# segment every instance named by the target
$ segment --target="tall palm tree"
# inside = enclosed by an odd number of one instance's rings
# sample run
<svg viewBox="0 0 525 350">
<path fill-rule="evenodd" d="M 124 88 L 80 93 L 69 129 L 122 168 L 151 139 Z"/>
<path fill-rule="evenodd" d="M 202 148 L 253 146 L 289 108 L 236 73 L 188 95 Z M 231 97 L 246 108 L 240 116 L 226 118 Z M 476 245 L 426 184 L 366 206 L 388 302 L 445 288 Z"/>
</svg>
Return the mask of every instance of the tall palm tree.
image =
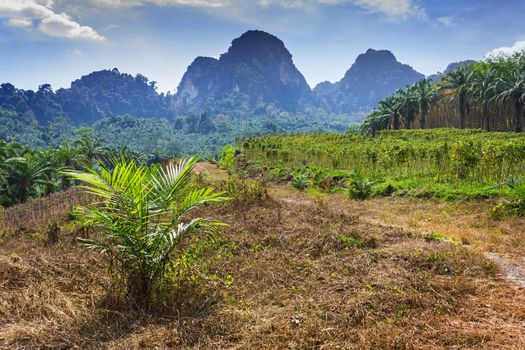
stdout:
<svg viewBox="0 0 525 350">
<path fill-rule="evenodd" d="M 512 106 L 514 115 L 514 126 L 516 132 L 523 132 L 522 120 L 525 103 L 525 67 L 514 65 L 509 70 L 507 66 L 500 70 L 501 74 L 497 78 L 494 85 L 495 89 L 497 92 L 496 100 L 502 103 L 508 103 Z"/>
<path fill-rule="evenodd" d="M 400 126 L 400 101 L 399 97 L 395 95 L 392 95 L 379 102 L 379 111 L 384 117 L 388 119 L 389 123 L 394 130 L 398 130 Z"/>
<path fill-rule="evenodd" d="M 495 70 L 491 64 L 483 62 L 474 66 L 469 81 L 468 93 L 473 97 L 473 99 L 480 103 L 480 107 L 482 114 L 483 127 L 486 131 L 490 131 L 490 120 L 489 105 L 495 95 Z"/>
<path fill-rule="evenodd" d="M 424 129 L 426 125 L 426 119 L 430 104 L 436 99 L 437 95 L 436 91 L 430 80 L 426 79 L 422 79 L 416 83 L 413 87 L 414 94 L 418 105 L 419 121 L 419 128 Z"/>
<path fill-rule="evenodd" d="M 30 198 L 37 196 L 41 188 L 47 186 L 49 181 L 47 175 L 49 169 L 47 165 L 41 163 L 34 155 L 28 154 L 21 156 L 17 156 L 8 158 L 3 161 L 0 168 L 0 177 L 1 181 L 0 192 L 5 202 L 4 205 L 11 205 L 25 202 Z"/>
<path fill-rule="evenodd" d="M 398 97 L 399 109 L 402 118 L 407 129 L 410 129 L 416 113 L 417 113 L 418 107 L 415 95 L 410 87 L 405 87 L 407 88 L 397 89 L 396 93 Z"/>
<path fill-rule="evenodd" d="M 377 131 L 387 129 L 390 127 L 398 131 L 400 124 L 400 110 L 399 97 L 392 95 L 378 102 L 378 106 L 373 110 L 364 122 L 362 126 L 363 131 L 368 134 L 375 135 Z"/>
<path fill-rule="evenodd" d="M 467 99 L 469 84 L 470 74 L 470 70 L 468 66 L 463 66 L 443 76 L 440 82 L 441 88 L 442 89 L 452 90 L 457 104 L 458 111 L 460 123 L 460 127 L 462 130 L 465 126 L 465 121 L 467 105 Z"/>
<path fill-rule="evenodd" d="M 108 152 L 107 148 L 103 146 L 104 141 L 96 136 L 93 129 L 85 128 L 78 131 L 79 137 L 75 140 L 74 144 L 79 152 L 83 162 L 87 168 L 93 168 L 97 163 L 104 162 Z"/>
<path fill-rule="evenodd" d="M 366 134 L 374 135 L 380 130 L 387 129 L 389 121 L 377 107 L 366 118 L 361 126 L 362 131 Z"/>
</svg>

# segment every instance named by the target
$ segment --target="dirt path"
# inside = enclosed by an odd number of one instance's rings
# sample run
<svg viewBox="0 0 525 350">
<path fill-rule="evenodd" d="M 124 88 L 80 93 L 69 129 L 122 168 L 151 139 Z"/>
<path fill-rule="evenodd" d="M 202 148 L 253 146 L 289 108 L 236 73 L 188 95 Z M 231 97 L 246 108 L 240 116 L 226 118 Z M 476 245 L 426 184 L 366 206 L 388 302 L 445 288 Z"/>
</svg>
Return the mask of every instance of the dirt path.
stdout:
<svg viewBox="0 0 525 350">
<path fill-rule="evenodd" d="M 223 169 L 218 166 L 220 165 L 210 163 L 208 162 L 201 162 L 196 164 L 194 170 L 199 174 L 205 174 L 215 179 L 220 180 L 226 180 L 228 177 L 228 173 Z"/>
<path fill-rule="evenodd" d="M 437 202 L 419 199 L 383 197 L 362 201 L 350 200 L 346 195 L 323 195 L 315 197 L 306 193 L 296 191 L 285 185 L 274 185 L 269 188 L 269 195 L 286 203 L 314 204 L 321 201 L 335 209 L 343 210 L 354 213 L 365 222 L 376 225 L 381 225 L 426 233 L 436 233 L 445 237 L 449 237 L 480 252 L 500 266 L 503 273 L 519 288 L 525 288 L 525 218 L 512 218 L 496 221 L 490 218 L 490 209 L 495 203 L 490 200 L 463 202 Z M 216 165 L 208 163 L 197 163 L 196 172 L 204 173 L 213 178 L 221 180 L 226 180 L 228 176 L 227 172 Z"/>
<path fill-rule="evenodd" d="M 496 253 L 485 253 L 486 258 L 487 257 L 499 265 L 506 274 L 507 278 L 516 285 L 521 288 L 525 288 L 525 257 L 514 257 L 510 258 Z"/>
</svg>

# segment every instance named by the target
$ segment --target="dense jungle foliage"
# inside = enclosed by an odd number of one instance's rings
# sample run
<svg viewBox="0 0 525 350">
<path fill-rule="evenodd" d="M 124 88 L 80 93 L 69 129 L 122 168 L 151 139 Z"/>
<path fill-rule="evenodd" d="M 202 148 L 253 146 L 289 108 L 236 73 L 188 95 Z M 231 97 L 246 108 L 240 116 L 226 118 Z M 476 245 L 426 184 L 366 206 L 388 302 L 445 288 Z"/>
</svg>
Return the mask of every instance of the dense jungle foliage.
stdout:
<svg viewBox="0 0 525 350">
<path fill-rule="evenodd" d="M 94 128 L 97 135 L 107 141 L 110 147 L 128 147 L 138 152 L 163 156 L 175 154 L 192 155 L 197 153 L 217 154 L 224 145 L 231 143 L 238 137 L 255 134 L 322 131 L 333 132 L 345 132 L 351 120 L 364 119 L 365 115 L 336 115 L 311 107 L 300 112 L 290 112 L 268 103 L 259 103 L 253 106 L 243 103 L 213 102 L 183 111 L 177 110 L 174 96 L 156 92 L 156 83 L 139 74 L 134 76 L 113 69 L 94 72 L 74 81 L 69 88 L 54 91 L 49 84 L 41 85 L 37 91 L 19 89 L 8 83 L 0 84 L 0 139 L 9 142 L 21 143 L 33 147 L 53 147 L 74 139 L 74 132 L 78 127 L 87 126 Z"/>
<path fill-rule="evenodd" d="M 521 52 L 509 57 L 494 57 L 478 62 L 461 65 L 456 69 L 442 76 L 435 81 L 427 79 L 423 79 L 411 86 L 400 89 L 394 94 L 380 101 L 377 106 L 370 114 L 363 124 L 364 131 L 373 134 L 379 130 L 390 129 L 437 128 L 449 127 L 462 128 L 480 128 L 490 131 L 523 131 L 523 116 L 525 108 L 525 53 Z"/>
<path fill-rule="evenodd" d="M 129 115 L 112 116 L 101 119 L 90 126 L 99 138 L 103 139 L 109 148 L 127 147 L 138 152 L 163 158 L 175 155 L 183 156 L 199 153 L 208 156 L 218 155 L 224 145 L 233 143 L 236 138 L 251 135 L 278 133 L 323 131 L 330 132 L 344 132 L 348 127 L 347 118 L 343 116 L 324 119 L 323 115 L 316 117 L 306 117 L 285 112 L 281 112 L 274 115 L 258 115 L 251 118 L 241 119 L 223 114 L 211 117 L 206 114 L 181 116 L 173 121 L 161 118 L 140 118 Z M 44 126 L 31 117 L 22 118 L 12 111 L 0 108 L 0 139 L 33 147 L 41 147 L 45 148 L 56 147 L 67 141 L 73 143 L 77 129 L 64 118 L 58 118 Z"/>
<path fill-rule="evenodd" d="M 110 168 L 117 160 L 122 159 L 134 160 L 140 163 L 149 163 L 161 160 L 157 158 L 148 158 L 127 148 L 114 149 L 108 148 L 102 140 L 97 138 L 93 129 L 79 129 L 75 135 L 75 139 L 71 142 L 66 141 L 54 148 L 34 148 L 16 143 L 7 143 L 0 140 L 0 206 L 6 207 L 68 189 L 76 183 L 65 175 L 63 171 L 72 170 L 97 169 L 102 166 Z"/>
</svg>

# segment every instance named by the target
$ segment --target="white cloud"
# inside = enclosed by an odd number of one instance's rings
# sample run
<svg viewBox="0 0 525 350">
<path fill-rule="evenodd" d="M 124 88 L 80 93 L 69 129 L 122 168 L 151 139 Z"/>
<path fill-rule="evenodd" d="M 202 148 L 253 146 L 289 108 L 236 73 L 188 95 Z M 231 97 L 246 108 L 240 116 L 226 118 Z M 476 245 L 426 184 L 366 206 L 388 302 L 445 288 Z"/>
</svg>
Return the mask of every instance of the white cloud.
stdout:
<svg viewBox="0 0 525 350">
<path fill-rule="evenodd" d="M 14 27 L 28 27 L 32 26 L 33 22 L 32 21 L 30 18 L 22 17 L 12 17 L 14 18 L 9 18 L 7 21 L 7 25 Z"/>
<path fill-rule="evenodd" d="M 329 6 L 347 4 L 352 4 L 374 13 L 380 13 L 389 17 L 405 19 L 409 17 L 426 18 L 426 12 L 412 0 L 253 0 L 249 1 L 245 0 L 91 0 L 92 4 L 108 6 L 120 8 L 141 6 L 149 4 L 160 6 L 182 6 L 206 8 L 226 8 L 237 9 L 241 7 L 257 7 L 266 8 L 272 6 L 276 6 L 285 9 L 298 9 L 311 10 L 320 6 Z"/>
<path fill-rule="evenodd" d="M 64 13 L 56 13 L 50 8 L 53 4 L 53 0 L 0 0 L 0 16 L 8 19 L 7 24 L 12 26 L 25 27 L 33 26 L 33 20 L 38 21 L 38 29 L 43 33 L 50 36 L 74 39 L 83 39 L 98 42 L 106 41 L 105 38 L 89 26 L 82 26 Z"/>
<path fill-rule="evenodd" d="M 326 6 L 348 4 L 352 4 L 374 13 L 380 13 L 392 17 L 402 18 L 413 17 L 426 18 L 426 13 L 422 8 L 415 4 L 413 0 L 259 0 L 259 5 L 263 6 L 276 5 L 285 8 L 299 8 L 310 9 L 315 6 Z"/>
<path fill-rule="evenodd" d="M 516 52 L 520 52 L 525 50 L 525 41 L 516 41 L 512 46 L 508 47 L 502 47 L 496 48 L 486 54 L 486 57 L 509 56 Z"/>
<path fill-rule="evenodd" d="M 416 4 L 411 0 L 351 0 L 351 2 L 357 5 L 367 9 L 373 12 L 381 13 L 386 15 L 390 17 L 395 17 L 405 19 L 409 17 L 415 17 L 421 19 L 427 18 L 425 10 Z M 323 0 L 326 1 L 332 1 L 330 0 Z"/>
<path fill-rule="evenodd" d="M 141 6 L 149 4 L 152 4 L 160 6 L 179 6 L 202 7 L 222 7 L 230 4 L 232 2 L 228 0 L 92 0 L 91 2 L 96 5 L 96 4 L 119 8 L 126 7 L 132 7 Z"/>
</svg>

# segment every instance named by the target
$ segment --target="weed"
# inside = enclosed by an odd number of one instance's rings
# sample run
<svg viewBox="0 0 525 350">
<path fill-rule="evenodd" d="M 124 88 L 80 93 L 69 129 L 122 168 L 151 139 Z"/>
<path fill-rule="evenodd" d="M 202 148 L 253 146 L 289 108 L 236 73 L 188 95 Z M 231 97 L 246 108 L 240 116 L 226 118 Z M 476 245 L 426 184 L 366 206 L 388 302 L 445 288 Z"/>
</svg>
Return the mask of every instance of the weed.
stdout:
<svg viewBox="0 0 525 350">
<path fill-rule="evenodd" d="M 49 221 L 48 225 L 47 226 L 47 237 L 46 244 L 49 245 L 53 245 L 57 243 L 59 239 L 59 236 L 61 229 L 57 222 L 53 221 Z"/>
<path fill-rule="evenodd" d="M 354 237 L 341 234 L 338 235 L 339 242 L 343 245 L 345 249 L 354 248 L 364 248 L 365 244 L 361 241 L 358 239 Z"/>
</svg>

